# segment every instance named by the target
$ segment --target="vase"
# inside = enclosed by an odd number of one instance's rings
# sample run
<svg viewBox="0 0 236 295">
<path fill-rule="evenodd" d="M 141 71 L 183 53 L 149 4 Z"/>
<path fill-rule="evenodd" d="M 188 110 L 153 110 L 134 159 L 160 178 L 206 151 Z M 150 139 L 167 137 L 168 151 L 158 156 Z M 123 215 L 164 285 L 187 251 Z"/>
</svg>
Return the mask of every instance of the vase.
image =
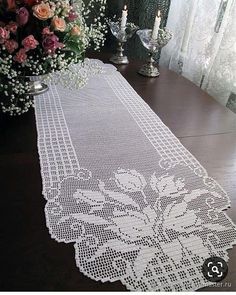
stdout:
<svg viewBox="0 0 236 295">
<path fill-rule="evenodd" d="M 43 94 L 50 88 L 46 84 L 42 82 L 43 80 L 43 76 L 30 76 L 24 75 L 26 76 L 19 76 L 13 79 L 10 79 L 5 76 L 0 76 L 0 79 L 2 87 L 0 101 L 0 109 L 4 113 L 8 114 L 11 116 L 21 115 L 24 113 L 28 112 L 30 108 L 34 106 L 34 96 Z"/>
<path fill-rule="evenodd" d="M 27 82 L 28 80 L 29 89 L 26 94 L 28 95 L 35 96 L 40 95 L 44 93 L 49 90 L 49 88 L 46 84 L 42 82 L 42 76 L 26 76 L 22 78 L 25 78 Z"/>
</svg>

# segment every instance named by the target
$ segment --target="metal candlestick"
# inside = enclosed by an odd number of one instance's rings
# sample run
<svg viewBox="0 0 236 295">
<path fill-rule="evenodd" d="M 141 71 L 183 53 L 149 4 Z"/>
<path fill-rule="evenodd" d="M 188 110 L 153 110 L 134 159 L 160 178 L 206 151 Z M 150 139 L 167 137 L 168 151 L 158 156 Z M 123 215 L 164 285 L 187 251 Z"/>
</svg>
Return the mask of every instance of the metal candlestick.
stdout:
<svg viewBox="0 0 236 295">
<path fill-rule="evenodd" d="M 166 29 L 159 29 L 159 33 L 158 34 L 157 39 L 154 40 L 152 37 L 152 30 L 148 29 L 147 29 L 136 31 L 141 41 L 143 46 L 148 49 L 149 53 L 148 52 L 149 57 L 148 58 L 147 63 L 142 66 L 138 73 L 144 76 L 149 77 L 158 77 L 160 74 L 157 65 L 155 65 L 155 61 L 153 57 L 155 53 L 156 53 L 162 48 L 170 41 L 172 37 L 172 33 Z"/>
<path fill-rule="evenodd" d="M 129 62 L 128 58 L 124 54 L 124 45 L 127 41 L 130 37 L 131 38 L 138 29 L 138 27 L 132 23 L 127 23 L 127 24 L 125 28 L 121 28 L 119 20 L 118 22 L 110 22 L 109 25 L 110 29 L 112 33 L 118 41 L 118 46 L 116 54 L 113 55 L 110 59 L 111 62 L 117 64 L 128 64 Z"/>
</svg>

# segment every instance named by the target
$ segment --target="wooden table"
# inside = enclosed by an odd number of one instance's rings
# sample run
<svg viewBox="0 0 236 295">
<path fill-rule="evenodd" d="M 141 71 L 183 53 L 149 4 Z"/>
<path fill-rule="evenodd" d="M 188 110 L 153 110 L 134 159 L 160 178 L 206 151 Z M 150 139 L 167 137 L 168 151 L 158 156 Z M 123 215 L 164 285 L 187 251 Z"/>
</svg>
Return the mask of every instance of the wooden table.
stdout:
<svg viewBox="0 0 236 295">
<path fill-rule="evenodd" d="M 39 162 L 36 141 L 37 136 L 35 123 L 34 110 L 20 117 L 12 118 L 0 115 L 0 192 L 1 200 L 0 247 L 2 272 L 0 278 L 0 290 L 23 291 L 27 290 L 44 291 L 93 291 L 91 290 L 102 291 L 126 290 L 120 282 L 103 284 L 92 280 L 81 274 L 75 264 L 73 244 L 58 243 L 51 239 L 46 227 L 44 212 L 45 201 L 42 196 L 42 187 Z M 167 69 L 161 69 L 161 76 L 156 79 L 150 79 L 140 76 L 136 73 L 140 65 L 140 62 L 131 62 L 130 66 L 118 66 L 119 70 L 137 92 L 150 106 L 181 141 L 186 148 L 197 158 L 208 171 L 225 189 L 231 197 L 231 207 L 228 211 L 228 215 L 236 222 L 236 115 L 221 105 L 208 95 L 186 79 Z M 231 288 L 227 285 L 219 288 L 205 288 L 205 290 L 221 291 L 226 290 L 231 291 L 236 290 L 236 247 L 229 251 L 229 273 L 224 282 L 231 283 Z M 109 60 L 107 55 L 99 55 L 105 61 Z"/>
</svg>

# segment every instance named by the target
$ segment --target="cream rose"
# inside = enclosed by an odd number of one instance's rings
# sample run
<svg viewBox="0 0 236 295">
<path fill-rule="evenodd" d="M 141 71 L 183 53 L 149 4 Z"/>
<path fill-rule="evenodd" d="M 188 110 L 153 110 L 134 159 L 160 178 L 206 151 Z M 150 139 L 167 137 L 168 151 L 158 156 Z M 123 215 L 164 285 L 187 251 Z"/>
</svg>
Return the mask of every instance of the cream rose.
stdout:
<svg viewBox="0 0 236 295">
<path fill-rule="evenodd" d="M 53 12 L 48 3 L 43 3 L 39 4 L 32 7 L 34 16 L 41 20 L 46 20 L 52 17 L 53 16 Z"/>
<path fill-rule="evenodd" d="M 80 35 L 81 31 L 80 27 L 77 25 L 76 25 L 71 29 L 70 33 L 71 35 L 76 36 Z"/>
<path fill-rule="evenodd" d="M 54 30 L 63 32 L 64 30 L 65 32 L 66 27 L 66 23 L 64 19 L 58 17 L 54 17 L 52 20 L 52 23 L 51 23 Z"/>
</svg>

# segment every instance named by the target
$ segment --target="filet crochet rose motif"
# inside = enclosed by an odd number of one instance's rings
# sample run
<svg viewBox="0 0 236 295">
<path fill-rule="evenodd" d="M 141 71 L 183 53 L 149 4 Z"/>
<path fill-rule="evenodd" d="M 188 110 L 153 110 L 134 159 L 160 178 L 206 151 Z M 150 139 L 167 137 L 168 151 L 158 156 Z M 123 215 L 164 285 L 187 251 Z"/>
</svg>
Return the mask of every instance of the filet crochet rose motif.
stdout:
<svg viewBox="0 0 236 295">
<path fill-rule="evenodd" d="M 35 99 L 38 136 L 38 145 L 43 183 L 43 193 L 47 201 L 45 209 L 47 224 L 52 238 L 59 242 L 74 243 L 76 263 L 81 272 L 95 280 L 114 282 L 120 280 L 128 289 L 138 291 L 172 291 L 195 290 L 211 284 L 204 277 L 201 270 L 204 260 L 211 256 L 218 256 L 228 261 L 227 249 L 231 248 L 236 240 L 236 231 L 235 226 L 223 210 L 229 207 L 229 199 L 225 191 L 211 178 L 199 163 L 182 145 L 179 141 L 115 69 L 98 61 L 90 60 L 91 65 L 96 64 L 102 66 L 102 73 L 91 77 L 86 87 L 78 91 L 68 90 L 52 85 L 49 93 Z"/>
</svg>

